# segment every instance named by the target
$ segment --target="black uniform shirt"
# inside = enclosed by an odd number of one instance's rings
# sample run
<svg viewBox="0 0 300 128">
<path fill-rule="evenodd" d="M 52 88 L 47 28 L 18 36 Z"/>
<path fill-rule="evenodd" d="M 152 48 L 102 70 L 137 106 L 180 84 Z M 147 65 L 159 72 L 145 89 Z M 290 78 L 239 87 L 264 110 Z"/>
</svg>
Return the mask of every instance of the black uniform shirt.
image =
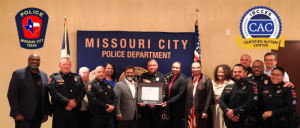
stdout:
<svg viewBox="0 0 300 128">
<path fill-rule="evenodd" d="M 59 71 L 60 72 L 53 73 L 50 77 L 48 81 L 48 86 L 49 92 L 52 98 L 51 99 L 52 103 L 57 107 L 63 108 L 64 109 L 68 104 L 70 99 L 75 99 L 76 104 L 77 104 L 75 108 L 78 109 L 82 108 L 81 107 L 81 102 L 84 96 L 85 96 L 84 87 L 83 80 L 82 82 L 81 76 L 76 73 L 71 72 L 68 74 L 63 74 Z"/>
<path fill-rule="evenodd" d="M 103 108 L 105 109 L 110 108 L 105 104 L 109 104 L 114 106 L 115 108 L 117 104 L 117 97 L 110 84 L 111 83 L 98 81 L 96 77 L 94 80 L 89 83 L 88 84 L 85 88 L 86 94 L 88 98 L 90 104 L 99 108 Z"/>
<path fill-rule="evenodd" d="M 265 87 L 263 91 L 263 97 L 264 111 L 272 111 L 272 113 L 274 116 L 290 114 L 296 111 L 296 94 L 294 89 L 290 87 L 286 87 L 286 88 L 283 87 L 284 83 L 285 82 L 281 82 L 281 83 L 277 85 L 273 84 L 270 86 Z"/>
<path fill-rule="evenodd" d="M 252 109 L 253 110 L 258 100 L 257 94 L 258 94 L 256 86 L 252 83 L 251 83 L 246 80 L 245 79 L 242 83 L 238 83 L 231 85 L 227 85 L 224 89 L 220 97 L 219 104 L 224 113 L 226 113 L 229 111 L 226 109 L 233 109 L 234 115 L 245 114 L 249 113 Z"/>
</svg>

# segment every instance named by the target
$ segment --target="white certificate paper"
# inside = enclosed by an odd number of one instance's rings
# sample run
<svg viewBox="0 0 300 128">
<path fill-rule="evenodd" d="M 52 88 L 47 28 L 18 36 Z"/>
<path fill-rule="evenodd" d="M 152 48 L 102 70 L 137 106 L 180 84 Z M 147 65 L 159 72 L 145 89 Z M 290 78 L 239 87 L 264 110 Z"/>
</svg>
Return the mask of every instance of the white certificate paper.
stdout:
<svg viewBox="0 0 300 128">
<path fill-rule="evenodd" d="M 147 100 L 158 101 L 159 99 L 159 87 L 142 87 L 142 95 L 141 100 Z"/>
</svg>

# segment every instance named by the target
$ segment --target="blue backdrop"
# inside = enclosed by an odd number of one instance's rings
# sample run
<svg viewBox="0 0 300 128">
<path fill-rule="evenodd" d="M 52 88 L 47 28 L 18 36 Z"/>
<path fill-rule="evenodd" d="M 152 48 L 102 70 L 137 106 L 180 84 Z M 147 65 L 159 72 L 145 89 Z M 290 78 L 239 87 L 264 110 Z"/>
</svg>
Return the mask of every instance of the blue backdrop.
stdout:
<svg viewBox="0 0 300 128">
<path fill-rule="evenodd" d="M 110 62 L 115 65 L 118 79 L 123 70 L 125 66 L 130 65 L 137 67 L 141 67 L 147 70 L 147 61 L 152 58 L 156 59 L 159 66 L 158 71 L 164 73 L 162 74 L 167 74 L 171 72 L 171 64 L 176 61 L 181 62 L 183 66 L 182 70 L 182 74 L 187 77 L 191 76 L 191 71 L 190 66 L 193 61 L 194 57 L 195 42 L 194 41 L 195 37 L 193 32 L 169 33 L 171 32 L 136 32 L 114 31 L 77 31 L 77 72 L 82 66 L 88 67 L 91 71 L 101 64 L 103 67 L 106 62 Z M 165 116 L 162 111 L 162 122 L 161 127 L 167 127 Z"/>
</svg>

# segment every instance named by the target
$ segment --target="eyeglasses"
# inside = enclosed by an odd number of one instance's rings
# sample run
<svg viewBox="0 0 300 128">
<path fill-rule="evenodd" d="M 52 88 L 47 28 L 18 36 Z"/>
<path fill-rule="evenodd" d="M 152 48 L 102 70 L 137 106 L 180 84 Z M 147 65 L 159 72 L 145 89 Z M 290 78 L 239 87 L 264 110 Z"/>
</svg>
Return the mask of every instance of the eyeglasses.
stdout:
<svg viewBox="0 0 300 128">
<path fill-rule="evenodd" d="M 253 69 L 258 68 L 263 68 L 265 66 L 252 66 L 252 68 L 255 68 Z"/>
</svg>

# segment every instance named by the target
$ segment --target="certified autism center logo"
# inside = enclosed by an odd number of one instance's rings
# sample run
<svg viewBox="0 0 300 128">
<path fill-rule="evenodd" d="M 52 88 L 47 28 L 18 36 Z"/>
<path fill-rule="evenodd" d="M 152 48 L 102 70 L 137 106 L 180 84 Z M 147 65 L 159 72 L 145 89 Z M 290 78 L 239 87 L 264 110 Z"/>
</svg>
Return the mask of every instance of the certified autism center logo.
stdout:
<svg viewBox="0 0 300 128">
<path fill-rule="evenodd" d="M 20 45 L 22 48 L 29 49 L 35 49 L 42 48 L 44 44 L 45 34 L 46 36 L 46 30 L 48 22 L 49 17 L 48 16 L 43 10 L 36 8 L 27 8 L 18 12 L 15 17 L 18 33 L 19 37 Z"/>
<path fill-rule="evenodd" d="M 237 41 L 237 47 L 241 47 L 243 44 L 243 48 L 244 50 L 251 49 L 271 49 L 278 50 L 278 47 L 284 47 L 284 42 L 286 38 L 285 36 L 280 36 L 282 28 L 282 24 L 280 19 L 278 15 L 271 9 L 267 7 L 259 6 L 248 10 L 241 19 L 240 28 L 241 35 L 236 37 L 235 37 Z"/>
</svg>

